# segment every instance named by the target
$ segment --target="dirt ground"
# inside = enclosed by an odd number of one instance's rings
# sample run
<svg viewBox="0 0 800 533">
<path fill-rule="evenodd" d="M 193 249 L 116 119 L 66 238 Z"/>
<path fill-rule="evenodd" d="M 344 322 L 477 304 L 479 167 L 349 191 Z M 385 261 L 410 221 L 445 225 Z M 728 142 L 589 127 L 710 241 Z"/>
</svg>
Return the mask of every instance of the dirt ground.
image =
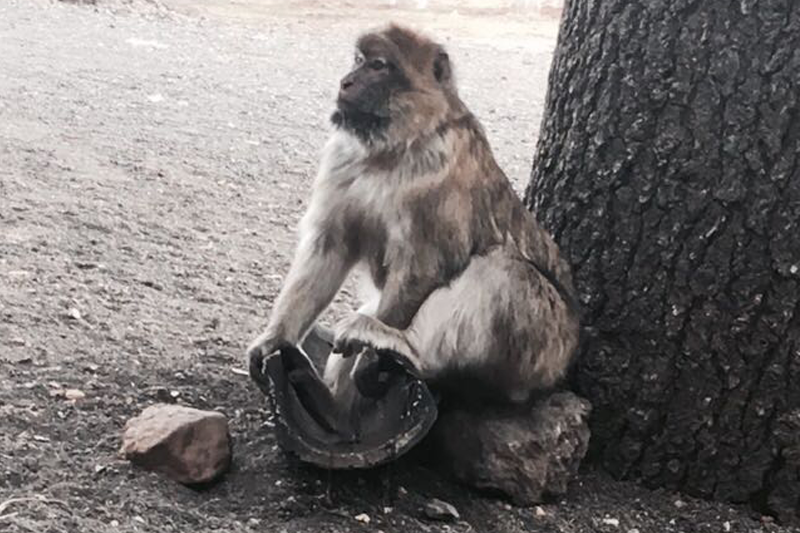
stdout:
<svg viewBox="0 0 800 533">
<path fill-rule="evenodd" d="M 450 44 L 465 99 L 484 121 L 501 164 L 520 191 L 527 180 L 558 21 L 518 12 L 395 11 L 385 8 L 356 9 L 354 1 L 338 10 L 322 4 L 208 0 L 101 0 L 98 7 L 38 0 L 2 0 L 0 10 L 0 532 L 346 532 L 703 532 L 788 531 L 743 510 L 616 482 L 588 467 L 566 496 L 535 509 L 522 509 L 447 481 L 418 452 L 390 467 L 363 473 L 328 473 L 301 466 L 278 450 L 264 399 L 242 374 L 244 347 L 261 327 L 290 260 L 294 225 L 303 211 L 337 81 L 350 62 L 354 35 L 391 17 L 426 28 Z M 235 445 L 233 469 L 221 482 L 204 490 L 191 490 L 130 466 L 117 456 L 120 430 L 127 419 L 158 400 L 220 410 L 228 416 Z M 457 506 L 463 519 L 450 525 L 426 521 L 419 509 L 432 496 Z M 345 290 L 328 315 L 329 321 L 352 307 L 351 291 Z M 69 401 L 57 392 L 65 388 L 82 390 L 86 398 Z M 355 520 L 364 512 L 370 523 Z"/>
</svg>

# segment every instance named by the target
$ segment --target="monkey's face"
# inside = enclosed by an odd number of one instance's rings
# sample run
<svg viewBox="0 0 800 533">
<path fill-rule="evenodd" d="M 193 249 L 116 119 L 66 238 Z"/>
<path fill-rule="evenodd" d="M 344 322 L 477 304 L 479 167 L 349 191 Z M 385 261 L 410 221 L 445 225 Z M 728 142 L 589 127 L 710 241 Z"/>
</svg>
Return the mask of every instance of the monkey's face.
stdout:
<svg viewBox="0 0 800 533">
<path fill-rule="evenodd" d="M 391 59 L 374 53 L 367 53 L 357 50 L 355 56 L 353 69 L 341 80 L 337 103 L 339 110 L 346 113 L 350 112 L 363 113 L 385 118 L 390 116 L 390 101 L 392 93 L 402 89 L 408 82 Z"/>
<path fill-rule="evenodd" d="M 337 103 L 337 111 L 333 118 L 334 122 L 342 125 L 365 137 L 386 129 L 391 121 L 392 111 L 392 99 L 400 92 L 408 88 L 408 80 L 404 75 L 395 58 L 378 50 L 360 50 L 356 51 L 353 69 L 341 80 Z"/>
<path fill-rule="evenodd" d="M 337 110 L 332 119 L 335 124 L 351 131 L 367 142 L 382 139 L 391 143 L 405 141 L 433 131 L 446 119 L 455 95 L 448 58 L 441 46 L 404 28 L 391 26 L 383 32 L 366 34 L 358 40 L 353 69 L 341 80 L 337 103 Z"/>
</svg>

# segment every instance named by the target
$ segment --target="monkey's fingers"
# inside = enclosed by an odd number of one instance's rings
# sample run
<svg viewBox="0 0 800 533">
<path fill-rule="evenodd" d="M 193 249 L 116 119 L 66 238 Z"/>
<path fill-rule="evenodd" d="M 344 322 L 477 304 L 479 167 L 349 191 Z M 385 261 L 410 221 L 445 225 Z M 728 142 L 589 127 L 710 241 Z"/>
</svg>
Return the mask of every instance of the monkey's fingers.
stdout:
<svg viewBox="0 0 800 533">
<path fill-rule="evenodd" d="M 248 350 L 249 366 L 249 373 L 251 378 L 259 387 L 263 391 L 269 387 L 269 380 L 266 374 L 265 363 L 266 365 L 266 357 L 260 347 L 256 347 Z"/>
<path fill-rule="evenodd" d="M 352 338 L 341 338 L 336 340 L 333 351 L 336 353 L 340 354 L 345 358 L 351 357 L 360 353 L 370 345 L 363 341 Z"/>
</svg>

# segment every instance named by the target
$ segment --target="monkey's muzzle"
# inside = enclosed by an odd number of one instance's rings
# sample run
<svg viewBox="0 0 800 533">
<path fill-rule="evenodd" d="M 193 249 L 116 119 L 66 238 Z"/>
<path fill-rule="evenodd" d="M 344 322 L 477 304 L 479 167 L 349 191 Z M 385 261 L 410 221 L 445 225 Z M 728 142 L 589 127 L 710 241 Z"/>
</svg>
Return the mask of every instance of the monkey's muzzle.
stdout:
<svg viewBox="0 0 800 533">
<path fill-rule="evenodd" d="M 334 398 L 320 376 L 332 348 L 331 338 L 322 329 L 315 329 L 308 336 L 301 347 L 286 347 L 266 361 L 266 372 L 269 377 L 277 416 L 276 427 L 279 442 L 282 448 L 297 455 L 300 460 L 330 469 L 367 468 L 394 460 L 415 446 L 429 431 L 437 417 L 437 401 L 425 383 L 412 373 L 411 366 L 397 354 L 369 349 L 360 356 L 360 362 L 353 375 L 355 386 L 346 398 Z"/>
</svg>

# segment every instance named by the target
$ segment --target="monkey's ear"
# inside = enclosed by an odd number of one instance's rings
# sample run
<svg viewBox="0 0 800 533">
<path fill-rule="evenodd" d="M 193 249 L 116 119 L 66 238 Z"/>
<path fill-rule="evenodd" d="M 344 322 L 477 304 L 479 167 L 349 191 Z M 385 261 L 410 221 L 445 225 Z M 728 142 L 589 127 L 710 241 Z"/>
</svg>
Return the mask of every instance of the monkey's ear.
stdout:
<svg viewBox="0 0 800 533">
<path fill-rule="evenodd" d="M 448 83 L 451 78 L 452 72 L 448 54 L 444 51 L 439 51 L 435 59 L 433 66 L 434 75 L 437 81 L 441 83 Z"/>
</svg>

